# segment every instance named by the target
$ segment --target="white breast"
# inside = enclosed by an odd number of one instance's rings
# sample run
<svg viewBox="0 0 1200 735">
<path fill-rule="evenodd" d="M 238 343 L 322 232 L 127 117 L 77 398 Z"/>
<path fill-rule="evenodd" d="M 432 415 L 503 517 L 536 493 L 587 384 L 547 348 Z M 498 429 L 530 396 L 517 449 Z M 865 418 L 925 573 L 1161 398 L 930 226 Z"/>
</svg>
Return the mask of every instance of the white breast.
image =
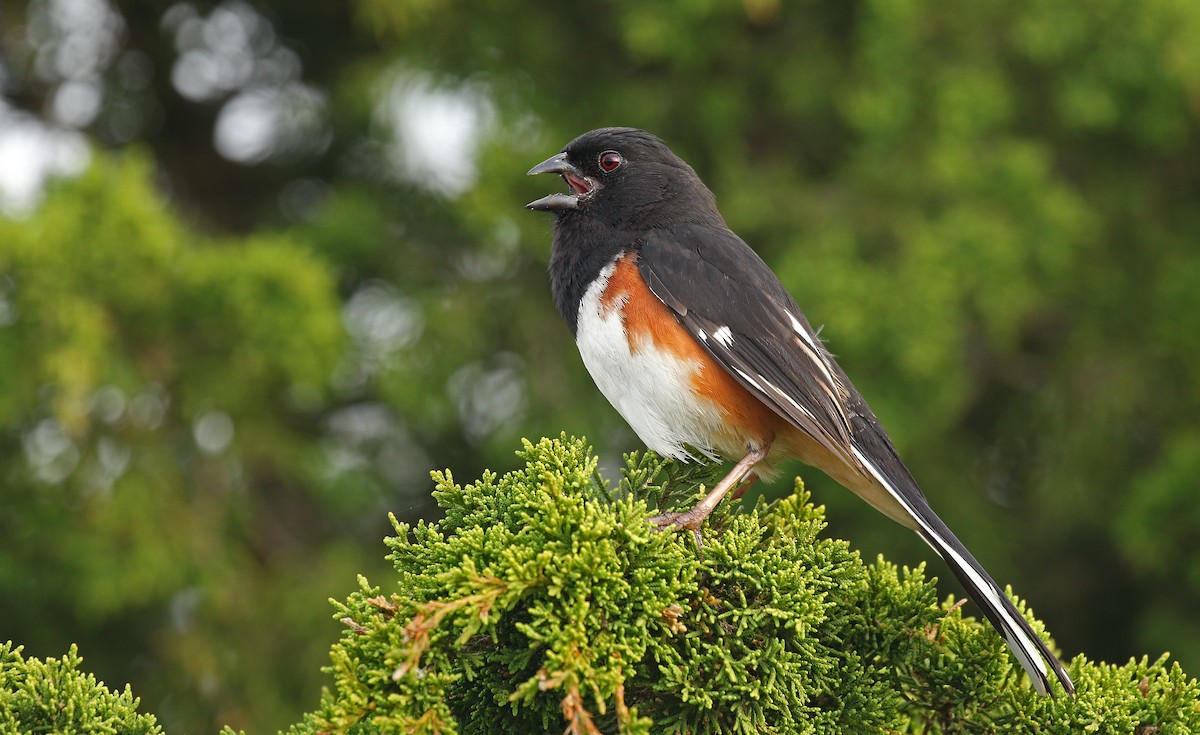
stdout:
<svg viewBox="0 0 1200 735">
<path fill-rule="evenodd" d="M 615 261 L 604 269 L 583 296 L 579 307 L 576 340 L 583 361 L 596 385 L 647 446 L 663 456 L 679 459 L 696 459 L 684 445 L 689 445 L 712 460 L 717 454 L 708 441 L 721 422 L 716 405 L 695 399 L 691 379 L 699 365 L 693 360 L 683 360 L 653 349 L 651 344 L 637 344 L 632 350 L 626 336 L 619 309 L 605 306 L 601 299 L 615 266 Z"/>
</svg>

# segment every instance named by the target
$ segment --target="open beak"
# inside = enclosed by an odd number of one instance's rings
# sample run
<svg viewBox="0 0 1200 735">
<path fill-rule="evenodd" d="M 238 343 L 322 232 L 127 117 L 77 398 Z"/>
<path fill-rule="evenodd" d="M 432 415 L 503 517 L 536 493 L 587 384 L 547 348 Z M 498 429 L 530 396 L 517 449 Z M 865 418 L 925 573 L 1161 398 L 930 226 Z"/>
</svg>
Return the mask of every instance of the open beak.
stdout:
<svg viewBox="0 0 1200 735">
<path fill-rule="evenodd" d="M 596 182 L 583 175 L 576 167 L 567 160 L 566 152 L 555 155 L 530 169 L 527 175 L 533 175 L 551 173 L 560 174 L 571 190 L 567 193 L 559 193 L 548 195 L 527 204 L 526 208 L 531 210 L 559 212 L 577 208 L 581 198 L 585 198 L 595 190 Z"/>
</svg>

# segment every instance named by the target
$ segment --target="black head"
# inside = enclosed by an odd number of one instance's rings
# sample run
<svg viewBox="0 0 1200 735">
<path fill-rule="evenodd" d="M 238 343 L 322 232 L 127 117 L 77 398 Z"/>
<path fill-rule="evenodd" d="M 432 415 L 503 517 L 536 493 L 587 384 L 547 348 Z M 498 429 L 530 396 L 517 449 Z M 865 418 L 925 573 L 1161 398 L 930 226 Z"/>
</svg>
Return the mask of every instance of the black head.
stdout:
<svg viewBox="0 0 1200 735">
<path fill-rule="evenodd" d="M 530 169 L 529 174 L 556 173 L 568 184 L 568 192 L 549 195 L 526 205 L 528 209 L 554 212 L 561 218 L 592 218 L 620 228 L 647 228 L 683 222 L 698 222 L 723 225 L 712 194 L 689 165 L 672 152 L 660 139 L 642 130 L 631 128 L 601 128 L 584 134 L 567 144 L 561 153 Z"/>
</svg>

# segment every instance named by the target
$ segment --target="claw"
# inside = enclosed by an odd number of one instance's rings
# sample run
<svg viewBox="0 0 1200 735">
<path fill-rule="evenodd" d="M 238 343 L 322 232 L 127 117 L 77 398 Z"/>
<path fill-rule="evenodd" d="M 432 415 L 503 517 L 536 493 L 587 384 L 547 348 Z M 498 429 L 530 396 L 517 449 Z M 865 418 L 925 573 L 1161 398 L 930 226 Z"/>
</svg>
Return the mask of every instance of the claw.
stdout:
<svg viewBox="0 0 1200 735">
<path fill-rule="evenodd" d="M 699 550 L 703 550 L 703 542 L 701 527 L 708 514 L 703 514 L 696 512 L 701 509 L 697 507 L 688 511 L 662 514 L 647 520 L 660 531 L 665 531 L 675 529 L 686 529 L 692 532 Z"/>
</svg>

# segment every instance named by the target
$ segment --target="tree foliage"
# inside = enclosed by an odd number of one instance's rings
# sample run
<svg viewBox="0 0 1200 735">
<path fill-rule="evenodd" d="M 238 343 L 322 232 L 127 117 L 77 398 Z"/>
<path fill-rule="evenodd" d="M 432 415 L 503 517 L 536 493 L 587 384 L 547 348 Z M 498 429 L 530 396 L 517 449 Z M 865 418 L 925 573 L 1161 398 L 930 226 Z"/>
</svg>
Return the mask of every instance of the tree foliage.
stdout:
<svg viewBox="0 0 1200 735">
<path fill-rule="evenodd" d="M 335 607 L 346 632 L 332 650 L 332 684 L 317 709 L 289 730 L 290 735 L 367 732 L 456 733 L 566 732 L 573 733 L 1029 733 L 1193 733 L 1200 725 L 1200 685 L 1164 657 L 1114 666 L 1078 656 L 1068 666 L 1079 688 L 1075 697 L 1037 695 L 992 628 L 964 615 L 962 603 L 942 602 L 921 568 L 900 568 L 881 559 L 866 565 L 846 542 L 824 537 L 823 508 L 813 507 L 799 482 L 794 495 L 741 512 L 723 508 L 698 548 L 690 535 L 659 531 L 646 522 L 650 510 L 691 502 L 715 473 L 646 455 L 628 454 L 620 483 L 614 490 L 597 475 L 598 460 L 583 441 L 564 437 L 523 445 L 524 468 L 461 486 L 448 472 L 434 472 L 443 521 L 411 525 L 394 520 L 396 535 L 388 540 L 394 572 L 383 587 L 360 578 L 360 590 Z M 127 690 L 117 697 L 81 672 L 75 648 L 61 661 L 24 660 L 8 646 L 0 650 L 0 723 L 15 731 L 142 733 L 161 731 Z"/>
<path fill-rule="evenodd" d="M 137 712 L 139 700 L 134 697 L 129 687 L 118 693 L 113 693 L 94 677 L 79 670 L 82 660 L 74 646 L 60 659 L 25 658 L 20 647 L 8 642 L 0 646 L 0 731 L 9 733 L 50 732 L 66 735 L 160 735 L 163 731 L 153 716 Z"/>
<path fill-rule="evenodd" d="M 565 724 L 570 733 L 816 733 L 903 732 L 1190 733 L 1200 726 L 1200 685 L 1164 658 L 1111 666 L 1076 657 L 1069 668 L 1079 687 L 1077 697 L 1037 695 L 992 628 L 963 615 L 961 602 L 936 603 L 936 590 L 921 568 L 903 570 L 881 559 L 866 565 L 846 542 L 823 537 L 823 509 L 812 506 L 801 485 L 786 499 L 740 512 L 724 512 L 706 531 L 702 549 L 686 534 L 659 532 L 645 522 L 651 508 L 690 503 L 712 471 L 687 469 L 649 454 L 629 456 L 615 491 L 596 474 L 597 459 L 583 441 L 564 437 L 523 446 L 524 468 L 460 486 L 447 471 L 434 473 L 443 521 L 395 524 L 396 536 L 388 540 L 396 575 L 381 587 L 365 581 L 336 614 L 348 629 L 333 651 L 334 688 L 326 693 L 321 708 L 289 732 L 293 735 L 357 730 L 430 733 L 551 732 Z"/>
<path fill-rule="evenodd" d="M 360 578 L 360 590 L 336 608 L 345 631 L 331 653 L 334 687 L 289 735 L 341 733 L 530 733 L 563 728 L 570 733 L 996 733 L 1192 734 L 1200 725 L 1200 684 L 1164 658 L 1109 665 L 1078 657 L 1068 666 L 1079 688 L 1076 697 L 1037 695 L 992 628 L 962 615 L 962 603 L 937 603 L 933 579 L 881 559 L 866 565 L 846 542 L 823 537 L 823 508 L 813 507 L 799 482 L 794 495 L 741 512 L 722 507 L 698 549 L 689 534 L 660 532 L 647 523 L 648 510 L 690 502 L 715 473 L 646 455 L 629 454 L 616 490 L 596 473 L 597 459 L 583 441 L 564 437 L 523 444 L 521 469 L 462 486 L 447 472 L 433 472 L 444 520 L 410 526 L 394 519 L 396 535 L 388 540 L 395 572 L 384 589 Z M 57 733 L 162 733 L 153 716 L 139 714 L 130 690 L 116 695 L 80 670 L 76 648 L 58 662 L 26 659 L 8 643 L 0 649 L 0 722 L 7 731 L 53 730 Z"/>
<path fill-rule="evenodd" d="M 129 650 L 151 652 L 164 663 L 155 675 L 181 689 L 220 673 L 259 698 L 259 707 L 294 696 L 292 684 L 279 685 L 254 667 L 239 666 L 247 657 L 271 661 L 277 642 L 261 636 L 279 623 L 253 612 L 269 599 L 285 609 L 289 644 L 317 653 L 325 642 L 305 643 L 303 629 L 320 624 L 320 614 L 302 601 L 322 598 L 338 588 L 309 583 L 292 565 L 273 558 L 291 546 L 311 569 L 353 575 L 337 552 L 353 539 L 333 539 L 319 554 L 311 548 L 330 528 L 290 529 L 284 503 L 318 469 L 304 425 L 320 407 L 343 340 L 335 292 L 327 267 L 304 248 L 276 235 L 227 240 L 199 236 L 183 226 L 152 187 L 147 158 L 133 153 L 100 161 L 80 178 L 56 185 L 44 206 L 24 221 L 0 221 L 0 272 L 5 273 L 4 307 L 11 320 L 0 332 L 0 423 L 7 427 L 0 444 L 11 461 L 4 463 L 0 614 L 5 632 L 44 652 L 77 643 L 130 661 Z M 225 695 L 211 692 L 168 707 L 168 717 L 221 713 L 233 706 Z M 275 667 L 285 682 L 294 681 L 286 661 Z"/>
</svg>

